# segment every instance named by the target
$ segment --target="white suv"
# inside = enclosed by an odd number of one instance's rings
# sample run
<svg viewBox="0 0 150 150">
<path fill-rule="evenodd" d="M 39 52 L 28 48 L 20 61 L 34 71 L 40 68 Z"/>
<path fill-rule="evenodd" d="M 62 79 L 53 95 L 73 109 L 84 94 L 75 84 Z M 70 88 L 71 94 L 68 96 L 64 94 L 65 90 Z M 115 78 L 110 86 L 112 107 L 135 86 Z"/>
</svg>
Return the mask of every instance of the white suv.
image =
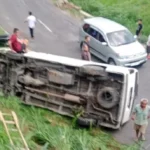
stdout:
<svg viewBox="0 0 150 150">
<path fill-rule="evenodd" d="M 99 17 L 93 17 L 95 18 L 85 19 L 83 24 L 80 29 L 80 42 L 81 44 L 84 39 L 86 35 L 88 35 L 92 38 L 89 44 L 90 48 L 90 52 L 97 57 L 107 63 L 115 65 L 131 67 L 143 64 L 147 61 L 147 54 L 145 48 L 141 45 L 127 28 L 115 22 L 105 18 Z"/>
</svg>

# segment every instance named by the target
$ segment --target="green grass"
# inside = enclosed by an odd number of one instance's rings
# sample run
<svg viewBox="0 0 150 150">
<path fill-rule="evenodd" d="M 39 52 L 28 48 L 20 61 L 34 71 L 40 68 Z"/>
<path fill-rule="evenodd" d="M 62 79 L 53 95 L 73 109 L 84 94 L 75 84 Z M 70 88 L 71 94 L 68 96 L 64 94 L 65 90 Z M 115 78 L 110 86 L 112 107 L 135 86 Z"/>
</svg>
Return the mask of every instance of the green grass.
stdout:
<svg viewBox="0 0 150 150">
<path fill-rule="evenodd" d="M 69 0 L 69 1 L 74 3 L 77 5 L 82 7 L 82 9 L 91 14 L 95 16 L 100 16 L 104 17 L 117 21 L 117 22 L 122 24 L 129 28 L 134 34 L 137 27 L 136 21 L 137 23 L 137 19 L 142 18 L 144 27 L 143 30 L 143 34 L 144 36 L 148 36 L 150 33 L 150 25 L 149 27 L 150 21 L 150 1 L 148 0 L 140 1 L 142 0 Z"/>
<path fill-rule="evenodd" d="M 137 146 L 135 145 L 128 146 L 119 144 L 113 139 L 111 135 L 105 133 L 99 129 L 95 128 L 85 129 L 73 128 L 72 121 L 72 120 L 54 113 L 53 112 L 42 109 L 29 106 L 26 106 L 22 105 L 18 99 L 14 97 L 4 98 L 5 97 L 0 97 L 0 110 L 7 113 L 10 111 L 14 110 L 19 118 L 20 124 L 21 129 L 30 148 L 30 150 L 137 150 Z M 9 147 L 9 141 L 2 124 L 0 124 L 0 150 L 9 150 L 8 145 Z M 17 144 L 21 144 L 18 141 Z"/>
<path fill-rule="evenodd" d="M 2 27 L 0 25 L 0 37 L 2 35 L 6 35 L 6 33 Z M 7 47 L 6 42 L 5 43 L 2 39 L 2 41 L 0 41 L 0 48 L 3 47 Z"/>
<path fill-rule="evenodd" d="M 0 35 L 2 35 L 6 34 L 2 27 L 0 25 Z"/>
</svg>

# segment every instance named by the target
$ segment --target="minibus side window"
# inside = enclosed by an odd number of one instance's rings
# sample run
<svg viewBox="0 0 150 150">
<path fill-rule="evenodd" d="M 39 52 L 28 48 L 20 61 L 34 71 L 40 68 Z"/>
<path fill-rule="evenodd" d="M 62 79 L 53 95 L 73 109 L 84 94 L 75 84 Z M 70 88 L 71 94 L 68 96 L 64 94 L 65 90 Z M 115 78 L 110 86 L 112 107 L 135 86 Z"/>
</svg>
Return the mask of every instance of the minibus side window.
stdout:
<svg viewBox="0 0 150 150">
<path fill-rule="evenodd" d="M 138 94 L 138 73 L 136 71 L 135 84 L 135 96 L 139 95 Z"/>
</svg>

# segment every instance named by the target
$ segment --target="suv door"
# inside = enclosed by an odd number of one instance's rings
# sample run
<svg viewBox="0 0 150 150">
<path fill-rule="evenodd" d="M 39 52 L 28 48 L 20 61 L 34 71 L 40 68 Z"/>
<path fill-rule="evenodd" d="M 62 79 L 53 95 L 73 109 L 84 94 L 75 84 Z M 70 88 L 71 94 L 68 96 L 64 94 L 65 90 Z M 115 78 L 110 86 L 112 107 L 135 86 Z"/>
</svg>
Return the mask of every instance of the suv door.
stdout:
<svg viewBox="0 0 150 150">
<path fill-rule="evenodd" d="M 108 43 L 107 42 L 104 37 L 99 31 L 99 30 L 92 26 L 91 25 L 88 29 L 87 31 L 86 29 L 87 34 L 90 35 L 91 39 L 90 43 L 91 53 L 102 60 L 106 62 L 107 62 L 107 56 L 109 52 L 109 47 L 105 45 L 102 45 L 103 41 L 104 42 Z"/>
<path fill-rule="evenodd" d="M 98 49 L 97 50 L 99 54 L 100 52 L 103 56 L 106 63 L 107 62 L 110 54 L 111 54 L 110 47 L 107 45 L 108 43 L 105 37 L 100 30 L 98 33 Z M 104 42 L 106 45 L 103 45 Z"/>
</svg>

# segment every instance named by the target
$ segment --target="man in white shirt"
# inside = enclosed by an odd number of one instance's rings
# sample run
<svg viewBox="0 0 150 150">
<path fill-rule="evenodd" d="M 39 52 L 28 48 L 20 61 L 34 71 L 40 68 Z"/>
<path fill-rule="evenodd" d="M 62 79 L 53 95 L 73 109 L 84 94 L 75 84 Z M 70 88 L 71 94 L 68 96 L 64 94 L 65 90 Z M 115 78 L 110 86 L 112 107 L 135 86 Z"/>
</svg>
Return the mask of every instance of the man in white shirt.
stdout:
<svg viewBox="0 0 150 150">
<path fill-rule="evenodd" d="M 33 40 L 34 37 L 34 30 L 36 22 L 36 18 L 37 17 L 33 16 L 32 12 L 29 12 L 29 15 L 25 21 L 26 22 L 28 22 L 29 29 L 30 35 Z"/>
</svg>

